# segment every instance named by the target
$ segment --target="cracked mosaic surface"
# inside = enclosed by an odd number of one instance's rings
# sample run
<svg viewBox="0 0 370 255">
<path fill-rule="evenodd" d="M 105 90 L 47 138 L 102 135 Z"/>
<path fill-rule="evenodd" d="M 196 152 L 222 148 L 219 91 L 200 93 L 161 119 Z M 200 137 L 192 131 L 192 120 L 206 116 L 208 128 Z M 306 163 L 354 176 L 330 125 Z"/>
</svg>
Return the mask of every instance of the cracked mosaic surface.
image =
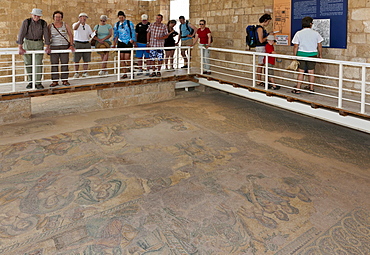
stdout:
<svg viewBox="0 0 370 255">
<path fill-rule="evenodd" d="M 327 254 L 370 254 L 369 178 L 370 164 L 370 139 L 368 135 L 224 94 L 214 93 L 198 97 L 175 100 L 155 104 L 45 120 L 35 120 L 30 123 L 0 126 L 0 138 L 12 138 L 13 142 L 0 142 L 0 254 L 89 254 L 134 254 Z M 79 128 L 71 127 L 77 118 L 80 122 Z M 45 135 L 39 133 L 41 128 L 45 131 Z M 29 139 L 30 134 L 37 138 Z"/>
</svg>

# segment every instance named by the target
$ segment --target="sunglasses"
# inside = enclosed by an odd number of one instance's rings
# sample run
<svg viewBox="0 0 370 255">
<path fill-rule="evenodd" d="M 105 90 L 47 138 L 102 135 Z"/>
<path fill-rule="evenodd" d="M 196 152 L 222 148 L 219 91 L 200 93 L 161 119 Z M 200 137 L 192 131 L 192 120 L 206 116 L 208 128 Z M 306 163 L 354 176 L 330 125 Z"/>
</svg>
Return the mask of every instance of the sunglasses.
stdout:
<svg viewBox="0 0 370 255">
<path fill-rule="evenodd" d="M 85 30 L 85 26 L 83 25 L 82 24 L 83 30 Z"/>
<path fill-rule="evenodd" d="M 204 23 L 199 23 L 199 25 L 204 25 Z"/>
<path fill-rule="evenodd" d="M 99 20 L 102 22 L 106 22 L 106 20 Z"/>
</svg>

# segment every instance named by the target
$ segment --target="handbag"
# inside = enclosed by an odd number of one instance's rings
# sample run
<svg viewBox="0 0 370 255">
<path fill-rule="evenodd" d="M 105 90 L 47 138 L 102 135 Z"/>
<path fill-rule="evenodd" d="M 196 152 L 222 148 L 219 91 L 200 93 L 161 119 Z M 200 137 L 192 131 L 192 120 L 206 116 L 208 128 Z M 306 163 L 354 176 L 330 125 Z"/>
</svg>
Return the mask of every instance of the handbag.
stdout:
<svg viewBox="0 0 370 255">
<path fill-rule="evenodd" d="M 297 70 L 299 65 L 299 61 L 297 60 L 292 60 L 292 61 L 286 69 L 295 71 Z"/>
<path fill-rule="evenodd" d="M 71 45 L 71 44 L 67 38 L 55 27 L 54 23 L 51 24 L 54 26 L 54 27 L 58 32 L 68 43 L 68 49 Z"/>
<path fill-rule="evenodd" d="M 92 38 L 90 42 L 91 46 L 96 46 L 97 40 L 93 38 Z M 96 31 L 96 35 L 95 35 L 97 38 L 98 34 L 99 24 Z"/>
</svg>

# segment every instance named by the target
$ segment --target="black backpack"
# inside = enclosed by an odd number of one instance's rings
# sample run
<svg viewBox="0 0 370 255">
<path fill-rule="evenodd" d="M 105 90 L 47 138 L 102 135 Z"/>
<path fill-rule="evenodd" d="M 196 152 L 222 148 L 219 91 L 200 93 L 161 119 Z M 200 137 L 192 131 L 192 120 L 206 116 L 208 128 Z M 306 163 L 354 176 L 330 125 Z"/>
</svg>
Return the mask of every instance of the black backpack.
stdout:
<svg viewBox="0 0 370 255">
<path fill-rule="evenodd" d="M 26 35 L 28 33 L 29 27 L 31 23 L 32 19 L 33 18 L 28 18 L 27 21 L 28 22 L 27 26 L 27 30 Z M 42 19 L 40 19 L 43 30 L 46 25 L 46 21 Z"/>
<path fill-rule="evenodd" d="M 247 32 L 246 39 L 246 45 L 250 46 L 249 47 L 249 48 L 253 48 L 261 44 L 259 43 L 258 39 L 257 28 L 261 27 L 263 26 L 257 25 L 248 25 L 246 29 L 246 34 Z"/>
<path fill-rule="evenodd" d="M 186 21 L 185 25 L 186 23 L 186 28 L 189 32 L 189 34 L 193 34 L 194 33 L 194 29 L 193 29 L 189 26 L 189 22 L 187 19 Z M 181 25 L 179 26 L 180 28 L 180 34 L 182 35 L 181 29 Z M 181 36 L 183 38 L 188 36 Z"/>
</svg>

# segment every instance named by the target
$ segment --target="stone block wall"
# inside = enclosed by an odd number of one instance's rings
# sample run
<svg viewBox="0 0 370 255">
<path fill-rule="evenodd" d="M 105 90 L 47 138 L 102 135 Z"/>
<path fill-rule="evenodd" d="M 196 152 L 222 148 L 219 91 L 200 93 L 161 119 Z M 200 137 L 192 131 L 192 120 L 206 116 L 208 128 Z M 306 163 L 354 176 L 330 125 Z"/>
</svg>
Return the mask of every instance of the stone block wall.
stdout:
<svg viewBox="0 0 370 255">
<path fill-rule="evenodd" d="M 12 123 L 27 119 L 31 117 L 31 98 L 22 98 L 24 99 L 20 99 L 8 100 L 0 101 L 0 124 L 11 123 Z"/>
<path fill-rule="evenodd" d="M 175 98 L 175 81 L 170 81 L 166 82 L 150 83 L 147 84 L 135 85 L 117 88 L 111 88 L 102 90 L 98 90 L 98 102 L 99 106 L 103 109 L 137 105 L 158 102 L 168 100 Z"/>
</svg>

